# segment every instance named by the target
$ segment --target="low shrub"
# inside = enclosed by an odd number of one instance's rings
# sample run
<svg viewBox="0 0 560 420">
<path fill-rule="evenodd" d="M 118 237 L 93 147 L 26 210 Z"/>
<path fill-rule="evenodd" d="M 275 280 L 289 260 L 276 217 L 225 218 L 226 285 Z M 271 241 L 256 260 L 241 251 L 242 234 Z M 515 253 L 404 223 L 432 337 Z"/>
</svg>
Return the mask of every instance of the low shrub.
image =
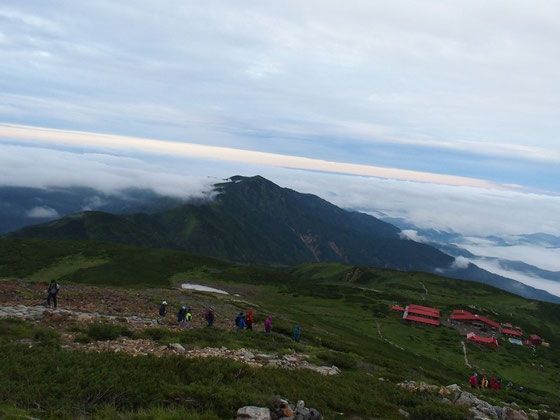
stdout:
<svg viewBox="0 0 560 420">
<path fill-rule="evenodd" d="M 123 326 L 106 323 L 93 323 L 88 326 L 87 330 L 87 334 L 92 340 L 99 341 L 104 341 L 113 340 L 121 336 L 131 337 L 135 334 L 132 331 Z"/>
</svg>

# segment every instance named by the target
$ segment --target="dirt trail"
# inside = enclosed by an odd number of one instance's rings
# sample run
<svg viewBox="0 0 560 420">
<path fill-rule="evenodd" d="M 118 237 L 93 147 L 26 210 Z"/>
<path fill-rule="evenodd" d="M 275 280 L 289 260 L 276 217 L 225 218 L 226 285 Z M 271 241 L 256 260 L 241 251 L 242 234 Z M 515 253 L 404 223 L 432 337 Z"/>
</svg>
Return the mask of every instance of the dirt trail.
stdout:
<svg viewBox="0 0 560 420">
<path fill-rule="evenodd" d="M 470 364 L 468 359 L 467 354 L 466 346 L 464 341 L 461 342 L 462 345 L 464 357 L 465 364 L 467 367 L 472 368 L 471 364 Z"/>
<path fill-rule="evenodd" d="M 401 350 L 405 350 L 404 348 L 390 341 L 390 340 L 383 336 L 381 330 L 380 325 L 378 321 L 376 321 L 377 329 L 378 332 L 381 339 L 391 345 Z"/>
<path fill-rule="evenodd" d="M 427 296 L 429 294 L 428 290 L 423 282 L 419 282 L 422 286 L 424 290 L 425 294 L 425 295 L 421 296 L 423 301 L 424 299 L 425 301 L 425 296 Z"/>
</svg>

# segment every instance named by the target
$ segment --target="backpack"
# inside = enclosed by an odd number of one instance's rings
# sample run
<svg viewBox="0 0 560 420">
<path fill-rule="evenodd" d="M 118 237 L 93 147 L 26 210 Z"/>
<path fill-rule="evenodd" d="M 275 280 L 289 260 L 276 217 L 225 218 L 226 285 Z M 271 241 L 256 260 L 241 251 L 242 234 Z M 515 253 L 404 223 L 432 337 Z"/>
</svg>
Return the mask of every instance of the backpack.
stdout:
<svg viewBox="0 0 560 420">
<path fill-rule="evenodd" d="M 187 321 L 191 321 L 192 319 L 192 313 L 188 312 L 186 315 L 186 319 Z"/>
</svg>

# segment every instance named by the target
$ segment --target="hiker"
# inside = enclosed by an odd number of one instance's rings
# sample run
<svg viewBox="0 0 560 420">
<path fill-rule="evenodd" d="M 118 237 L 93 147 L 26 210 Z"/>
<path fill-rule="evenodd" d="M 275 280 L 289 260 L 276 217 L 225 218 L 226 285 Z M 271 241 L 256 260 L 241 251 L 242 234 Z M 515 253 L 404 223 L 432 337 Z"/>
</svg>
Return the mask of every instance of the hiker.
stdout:
<svg viewBox="0 0 560 420">
<path fill-rule="evenodd" d="M 506 386 L 508 387 L 506 388 L 511 388 L 509 389 L 513 388 L 514 385 L 512 381 L 509 381 Z"/>
<path fill-rule="evenodd" d="M 212 327 L 214 322 L 215 318 L 213 307 L 210 307 L 206 312 L 205 317 L 207 324 L 208 327 Z"/>
<path fill-rule="evenodd" d="M 296 342 L 300 342 L 300 326 L 298 325 L 296 325 L 294 331 L 294 339 Z"/>
<path fill-rule="evenodd" d="M 501 379 L 498 378 L 494 384 L 494 388 L 492 389 L 496 390 L 500 390 L 501 386 Z"/>
<path fill-rule="evenodd" d="M 270 316 L 268 317 L 267 317 L 264 323 L 265 332 L 268 333 L 270 333 L 272 328 L 272 322 L 271 324 L 272 317 Z"/>
<path fill-rule="evenodd" d="M 164 300 L 160 306 L 159 309 L 159 315 L 160 317 L 164 317 L 166 316 L 167 308 L 167 302 Z"/>
<path fill-rule="evenodd" d="M 193 316 L 192 315 L 192 310 L 190 306 L 187 309 L 186 315 L 185 318 L 185 325 L 187 328 L 190 327 Z"/>
<path fill-rule="evenodd" d="M 51 281 L 47 290 L 48 295 L 47 298 L 46 303 L 47 301 L 47 306 L 51 307 L 51 298 L 55 307 L 53 308 L 57 308 L 57 295 L 60 289 L 60 286 L 54 281 L 56 280 L 51 280 Z"/>
<path fill-rule="evenodd" d="M 486 375 L 483 375 L 483 377 L 481 381 L 481 385 L 480 383 L 481 388 L 487 388 L 488 386 L 488 380 Z"/>
<path fill-rule="evenodd" d="M 179 311 L 177 315 L 177 317 L 178 325 L 180 326 L 185 324 L 186 314 L 187 316 L 187 311 L 186 306 L 182 306 Z"/>
<path fill-rule="evenodd" d="M 489 382 L 488 387 L 490 389 L 495 389 L 496 378 L 494 377 L 492 377 Z"/>
<path fill-rule="evenodd" d="M 249 311 L 244 321 L 245 321 L 245 325 L 248 330 L 252 330 L 252 326 L 254 321 L 253 316 L 253 310 L 249 310 Z"/>
<path fill-rule="evenodd" d="M 242 312 L 241 312 L 236 316 L 235 320 L 235 324 L 237 328 L 238 327 L 241 319 L 244 319 L 244 316 Z"/>
<path fill-rule="evenodd" d="M 470 378 L 468 382 L 472 389 L 473 388 L 477 388 L 478 386 L 478 382 L 477 373 L 473 373 L 473 374 Z"/>
<path fill-rule="evenodd" d="M 245 322 L 245 318 L 243 317 L 242 316 L 239 320 L 237 327 L 237 329 L 241 331 L 241 330 L 245 329 L 246 325 Z"/>
</svg>

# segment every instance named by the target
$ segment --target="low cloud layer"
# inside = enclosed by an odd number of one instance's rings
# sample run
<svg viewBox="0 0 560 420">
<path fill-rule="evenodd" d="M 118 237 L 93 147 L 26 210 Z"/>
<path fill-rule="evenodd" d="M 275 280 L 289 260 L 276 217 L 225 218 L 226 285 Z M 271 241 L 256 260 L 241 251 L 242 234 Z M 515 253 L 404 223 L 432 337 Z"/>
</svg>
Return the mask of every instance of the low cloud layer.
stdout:
<svg viewBox="0 0 560 420">
<path fill-rule="evenodd" d="M 80 2 L 61 0 L 55 3 L 4 0 L 0 6 L 0 81 L 0 114 L 3 122 L 136 136 L 305 157 L 324 161 L 437 173 L 551 190 L 556 189 L 560 156 L 559 84 L 560 60 L 557 51 L 559 3 L 542 0 L 519 2 L 473 0 L 412 2 L 403 0 L 387 2 L 348 0 L 342 8 L 337 2 L 320 0 L 271 2 L 240 2 L 225 0 L 186 4 L 180 0 L 149 2 L 144 0 Z"/>
<path fill-rule="evenodd" d="M 26 212 L 26 216 L 30 218 L 35 218 L 39 219 L 46 218 L 56 218 L 60 217 L 57 211 L 54 209 L 50 207 L 46 206 L 38 206 L 33 208 Z"/>
</svg>

